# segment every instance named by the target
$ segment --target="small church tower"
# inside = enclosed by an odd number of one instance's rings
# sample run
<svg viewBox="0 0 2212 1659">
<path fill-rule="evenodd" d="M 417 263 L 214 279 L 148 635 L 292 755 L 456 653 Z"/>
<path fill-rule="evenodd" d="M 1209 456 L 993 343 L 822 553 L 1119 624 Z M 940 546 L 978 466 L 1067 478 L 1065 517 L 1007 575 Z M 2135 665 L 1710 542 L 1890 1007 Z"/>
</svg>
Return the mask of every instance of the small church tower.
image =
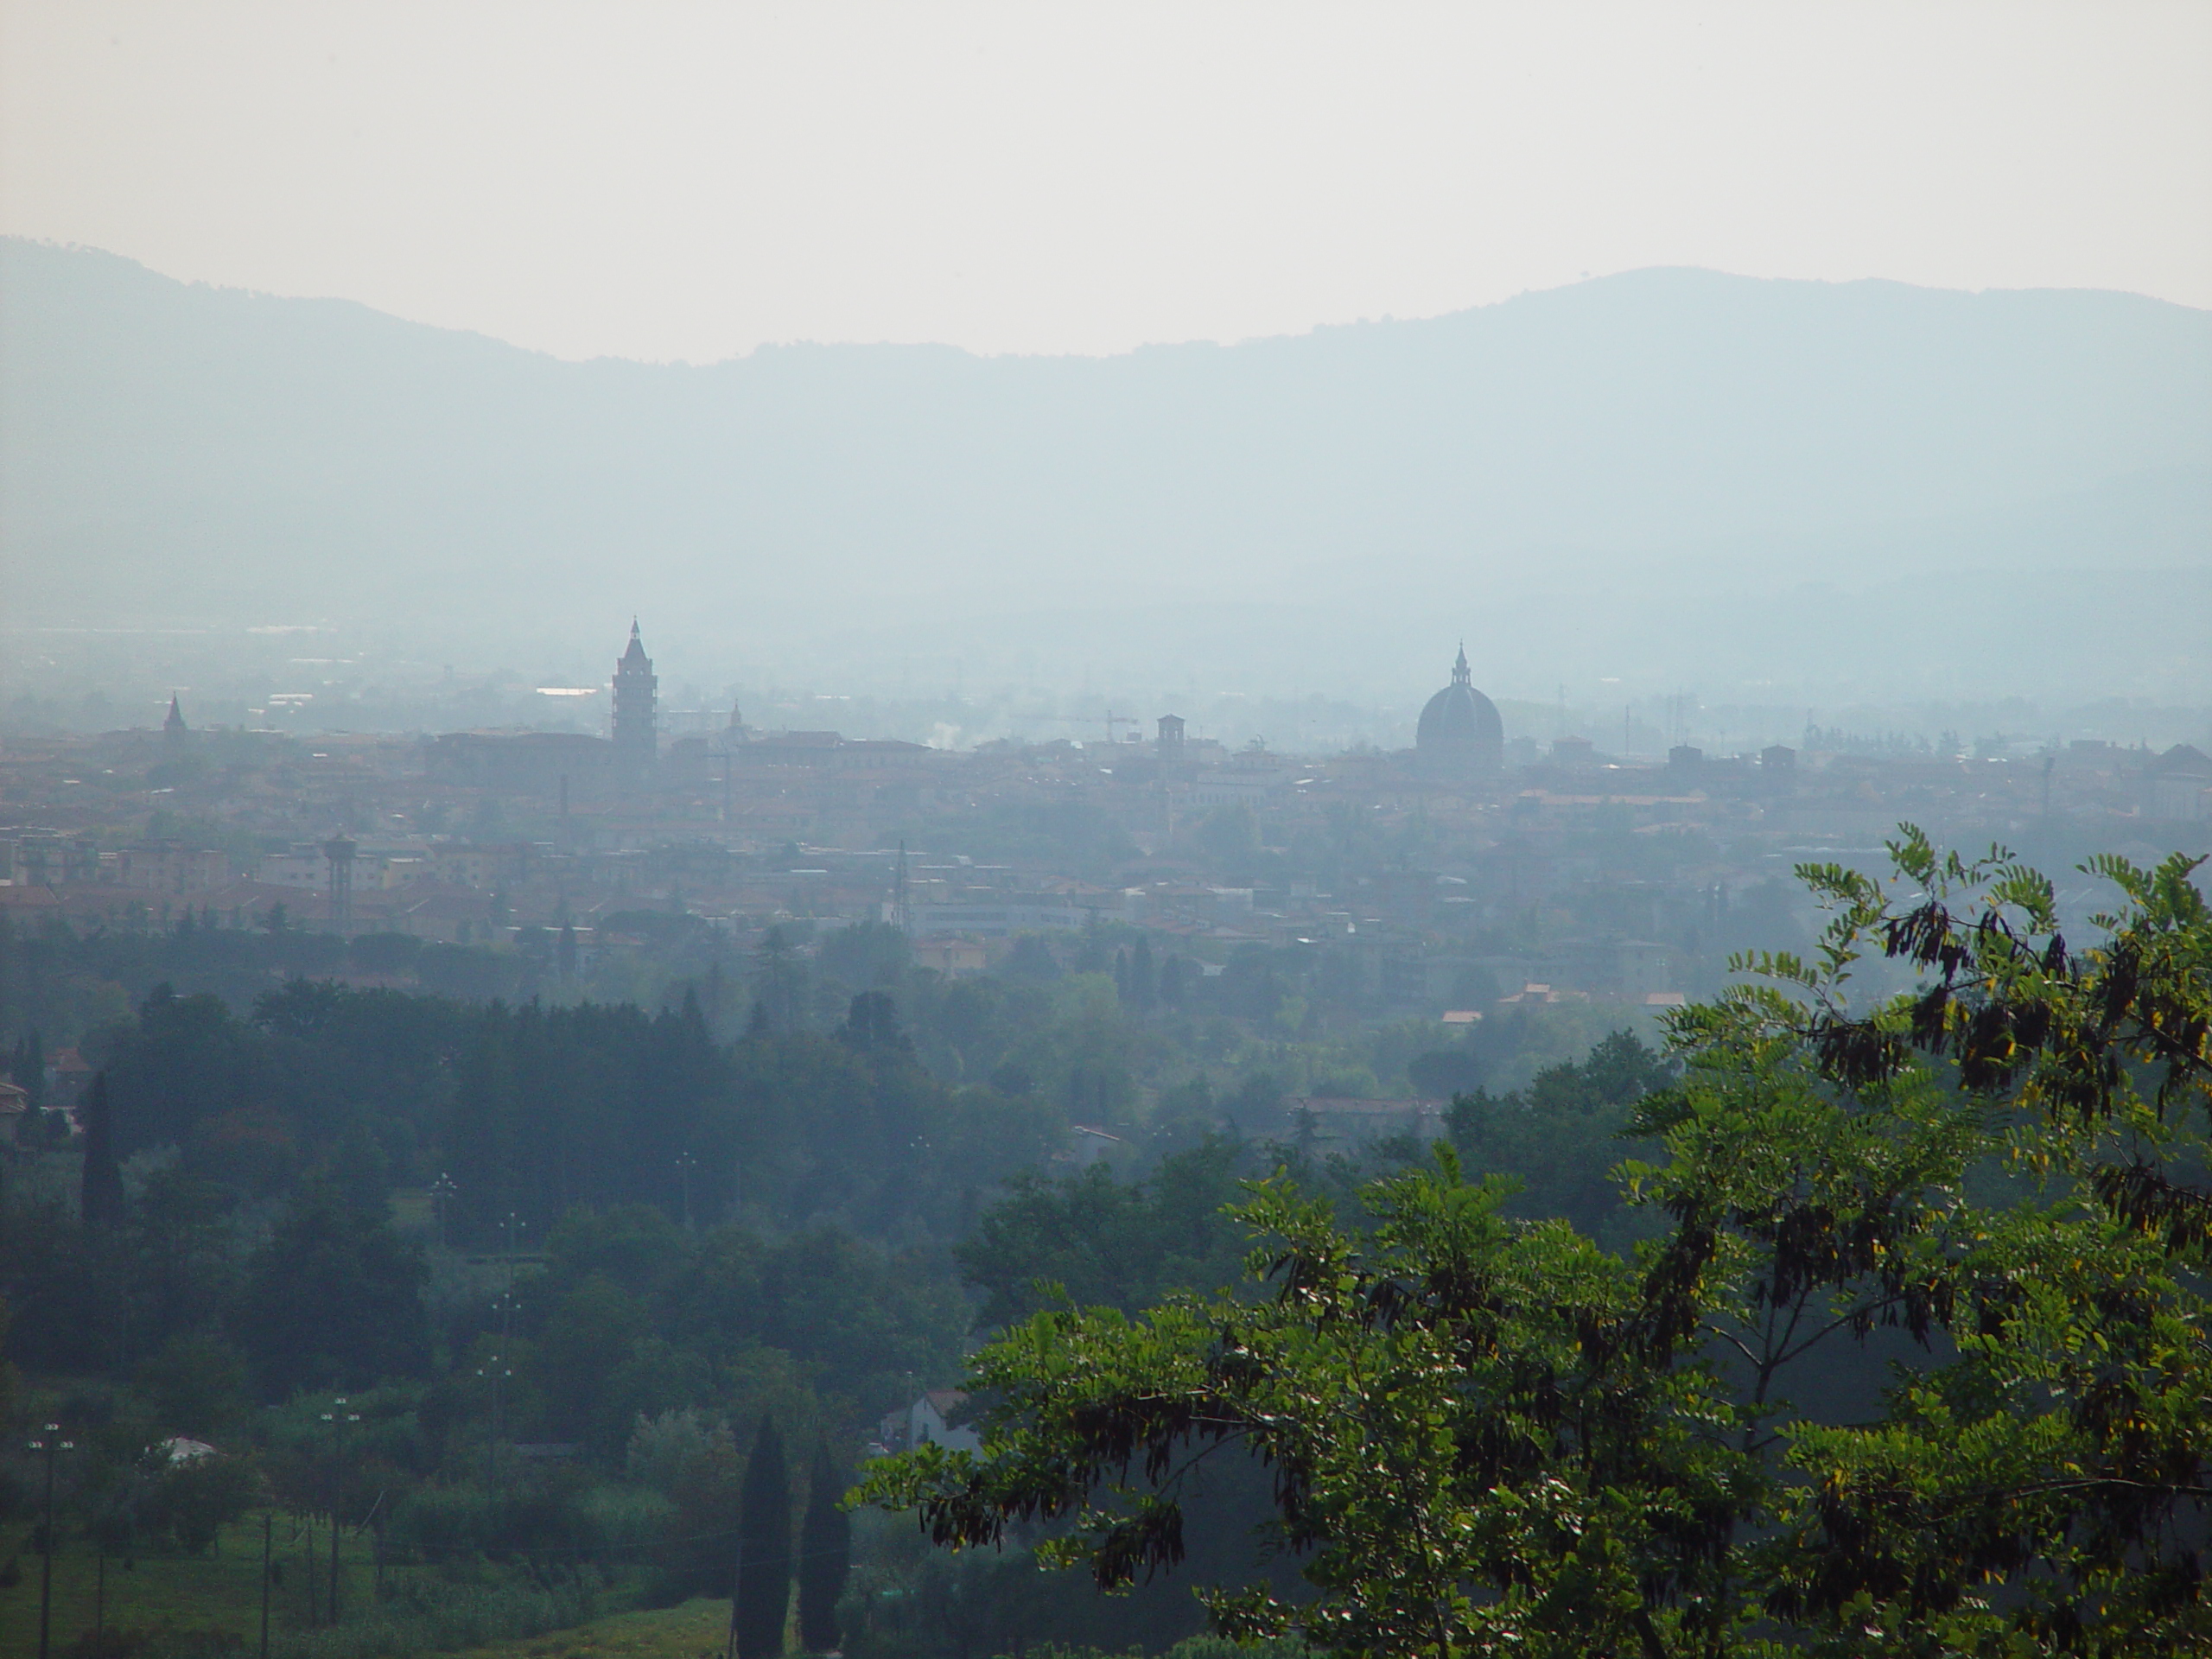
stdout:
<svg viewBox="0 0 2212 1659">
<path fill-rule="evenodd" d="M 656 711 L 658 683 L 652 662 L 644 651 L 638 625 L 634 619 L 627 648 L 616 664 L 613 680 L 613 741 L 626 761 L 637 770 L 648 769 L 657 756 Z"/>
<path fill-rule="evenodd" d="M 171 753 L 181 751 L 188 741 L 189 728 L 182 715 L 178 694 L 173 693 L 170 707 L 162 727 L 163 747 Z"/>
</svg>

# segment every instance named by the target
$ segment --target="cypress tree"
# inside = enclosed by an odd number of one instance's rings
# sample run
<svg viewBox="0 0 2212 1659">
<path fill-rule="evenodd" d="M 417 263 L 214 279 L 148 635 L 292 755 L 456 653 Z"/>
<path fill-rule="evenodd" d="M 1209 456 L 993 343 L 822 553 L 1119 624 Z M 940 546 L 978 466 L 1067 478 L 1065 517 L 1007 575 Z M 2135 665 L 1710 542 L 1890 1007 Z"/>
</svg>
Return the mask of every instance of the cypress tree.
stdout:
<svg viewBox="0 0 2212 1659">
<path fill-rule="evenodd" d="M 887 1058 L 911 1050 L 911 1044 L 900 1028 L 895 1001 L 887 991 L 872 990 L 858 994 L 850 1000 L 847 1021 L 838 1033 L 840 1039 L 861 1052 Z"/>
<path fill-rule="evenodd" d="M 110 1227 L 122 1221 L 124 1206 L 124 1192 L 113 1148 L 111 1116 L 105 1071 L 96 1075 L 86 1096 L 83 1109 L 85 1140 L 80 1197 L 80 1215 L 86 1226 Z"/>
<path fill-rule="evenodd" d="M 733 1621 L 735 1630 L 737 1659 L 775 1659 L 782 1654 L 791 1579 L 791 1495 L 783 1448 L 772 1419 L 763 1417 L 744 1476 L 740 1535 L 743 1554 Z"/>
<path fill-rule="evenodd" d="M 805 970 L 791 941 L 780 926 L 770 927 L 760 948 L 753 980 L 755 1000 L 753 1022 L 756 1028 L 779 1034 L 792 1033 L 802 1024 L 806 996 Z"/>
<path fill-rule="evenodd" d="M 1185 988 L 1185 962 L 1183 958 L 1170 955 L 1159 971 L 1158 1000 L 1162 1005 L 1171 1009 L 1179 1009 L 1184 1005 Z"/>
<path fill-rule="evenodd" d="M 841 1484 L 825 1444 L 818 1444 L 810 1475 L 808 1503 L 801 1527 L 797 1577 L 800 1644 L 807 1654 L 827 1654 L 839 1649 L 841 1637 L 835 1612 L 849 1571 L 850 1520 L 839 1503 Z"/>
</svg>

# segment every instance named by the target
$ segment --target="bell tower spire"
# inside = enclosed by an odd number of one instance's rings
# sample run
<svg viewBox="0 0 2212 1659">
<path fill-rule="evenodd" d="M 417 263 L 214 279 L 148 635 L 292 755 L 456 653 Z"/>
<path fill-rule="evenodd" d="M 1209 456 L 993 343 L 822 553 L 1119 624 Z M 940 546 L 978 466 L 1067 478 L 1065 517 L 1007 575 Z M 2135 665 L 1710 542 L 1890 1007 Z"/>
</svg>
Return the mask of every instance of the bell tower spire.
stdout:
<svg viewBox="0 0 2212 1659">
<path fill-rule="evenodd" d="M 652 661 L 644 651 L 638 620 L 634 618 L 626 649 L 617 663 L 613 677 L 613 741 L 628 766 L 639 772 L 649 769 L 657 756 L 656 704 L 658 683 Z"/>
</svg>

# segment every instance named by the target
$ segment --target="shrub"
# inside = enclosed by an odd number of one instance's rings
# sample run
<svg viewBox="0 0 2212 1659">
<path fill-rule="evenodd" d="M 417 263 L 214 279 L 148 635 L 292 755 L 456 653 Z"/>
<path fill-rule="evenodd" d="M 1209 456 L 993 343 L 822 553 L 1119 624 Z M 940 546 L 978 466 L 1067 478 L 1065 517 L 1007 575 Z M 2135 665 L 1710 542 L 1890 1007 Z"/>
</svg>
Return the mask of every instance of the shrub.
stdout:
<svg viewBox="0 0 2212 1659">
<path fill-rule="evenodd" d="M 262 1484 L 256 1469 L 244 1459 L 222 1455 L 205 1455 L 168 1467 L 156 1480 L 141 1512 L 141 1520 L 155 1533 L 167 1531 L 183 1549 L 197 1555 L 213 1544 L 221 1526 L 240 1520 L 261 1497 Z"/>
</svg>

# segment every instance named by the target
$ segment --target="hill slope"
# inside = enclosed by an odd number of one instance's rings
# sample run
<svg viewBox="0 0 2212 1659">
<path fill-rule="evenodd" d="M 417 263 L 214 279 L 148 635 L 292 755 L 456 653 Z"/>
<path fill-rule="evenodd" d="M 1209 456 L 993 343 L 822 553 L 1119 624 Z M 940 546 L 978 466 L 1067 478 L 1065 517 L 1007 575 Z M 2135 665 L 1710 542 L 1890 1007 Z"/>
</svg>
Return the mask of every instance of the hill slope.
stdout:
<svg viewBox="0 0 2212 1659">
<path fill-rule="evenodd" d="M 2212 315 L 2133 296 L 2091 292 L 1948 293 L 1883 283 L 1770 283 L 1690 270 L 1644 270 L 1427 321 L 1389 321 L 1237 345 L 1157 346 L 1113 359 L 981 359 L 946 347 L 793 346 L 708 367 L 563 362 L 333 302 L 278 299 L 175 283 L 114 256 L 9 241 L 0 247 L 0 576 L 18 622 L 156 618 L 226 624 L 338 617 L 517 652 L 645 614 L 658 646 L 707 659 L 855 674 L 887 652 L 1049 677 L 1082 664 L 1132 663 L 1226 684 L 1253 675 L 1382 686 L 1434 680 L 1460 632 L 1496 683 L 1601 672 L 1955 678 L 2032 662 L 2087 684 L 2174 694 L 2207 654 L 2174 615 L 2212 613 Z"/>
</svg>

